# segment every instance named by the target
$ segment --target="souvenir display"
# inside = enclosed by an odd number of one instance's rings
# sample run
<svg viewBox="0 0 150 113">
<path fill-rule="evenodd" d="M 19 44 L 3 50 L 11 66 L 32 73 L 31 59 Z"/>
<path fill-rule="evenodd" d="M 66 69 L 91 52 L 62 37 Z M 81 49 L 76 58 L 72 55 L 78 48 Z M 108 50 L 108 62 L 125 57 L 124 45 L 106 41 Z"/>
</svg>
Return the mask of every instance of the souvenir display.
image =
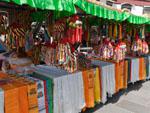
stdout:
<svg viewBox="0 0 150 113">
<path fill-rule="evenodd" d="M 118 62 L 119 61 L 124 60 L 126 56 L 127 48 L 125 43 L 123 42 L 119 42 L 114 49 L 114 54 L 113 59 Z"/>
<path fill-rule="evenodd" d="M 109 39 L 107 38 L 108 39 L 104 39 L 104 41 L 102 45 L 100 45 L 99 50 L 99 54 L 100 58 L 107 59 L 109 59 L 113 57 L 114 53 L 113 47 Z"/>
<path fill-rule="evenodd" d="M 145 20 L 130 14 L 124 15 L 125 13 L 115 10 L 111 11 L 99 4 L 99 2 L 95 0 L 81 1 L 69 2 L 63 5 L 64 2 L 55 3 L 57 0 L 53 3 L 56 5 L 50 7 L 46 1 L 47 5 L 42 5 L 37 7 L 37 4 L 26 4 L 21 6 L 12 3 L 8 5 L 13 10 L 8 10 L 4 8 L 6 11 L 0 11 L 0 50 L 1 50 L 1 45 L 7 51 L 1 51 L 0 58 L 2 66 L 0 74 L 0 113 L 79 113 L 83 111 L 87 108 L 94 108 L 98 103 L 107 104 L 108 99 L 120 91 L 128 88 L 128 84 L 146 80 L 146 79 L 150 79 L 150 65 L 149 46 L 147 40 L 145 24 L 149 23 L 147 19 Z M 109 13 L 107 15 L 102 13 Z M 49 9 L 46 11 L 43 9 Z M 130 16 L 125 18 L 124 16 Z"/>
</svg>

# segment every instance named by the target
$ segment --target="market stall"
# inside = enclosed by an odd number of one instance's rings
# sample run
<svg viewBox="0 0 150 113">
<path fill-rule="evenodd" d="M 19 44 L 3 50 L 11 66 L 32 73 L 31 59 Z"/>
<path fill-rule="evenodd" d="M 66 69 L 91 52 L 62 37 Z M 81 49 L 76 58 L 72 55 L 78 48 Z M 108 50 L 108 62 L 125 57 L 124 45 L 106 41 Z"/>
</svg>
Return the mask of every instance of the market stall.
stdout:
<svg viewBox="0 0 150 113">
<path fill-rule="evenodd" d="M 2 42 L 9 50 L 8 55 L 2 56 L 4 61 L 2 65 L 2 72 L 0 74 L 0 110 L 4 113 L 10 113 L 10 109 L 14 113 L 77 113 L 87 108 L 93 108 L 97 104 L 101 103 L 105 104 L 110 96 L 111 97 L 121 90 L 128 88 L 128 83 L 134 83 L 141 80 L 149 79 L 150 75 L 149 56 L 149 50 L 148 45 L 144 38 L 145 34 L 144 29 L 146 28 L 142 24 L 147 24 L 150 20 L 141 17 L 137 17 L 128 13 L 115 10 L 111 10 L 101 6 L 84 1 L 68 2 L 67 1 L 63 2 L 60 1 L 48 7 L 49 1 L 43 3 L 48 5 L 42 5 L 37 2 L 18 2 L 14 0 L 12 1 L 18 4 L 25 4 L 33 7 L 45 9 L 55 10 L 57 11 L 44 11 L 31 9 L 25 10 L 19 10 L 13 9 L 12 12 L 8 9 L 7 11 L 9 15 L 8 18 L 15 18 L 10 20 L 4 31 L 0 30 L 0 33 L 4 35 L 4 41 Z M 83 10 L 82 14 L 76 14 L 75 6 Z M 59 13 L 62 11 L 69 11 L 68 13 L 64 12 Z M 65 7 L 64 3 L 69 4 Z M 91 11 L 87 9 L 91 7 Z M 59 3 L 59 6 L 54 6 Z M 2 27 L 4 30 L 4 24 Z M 100 15 L 106 13 L 105 15 Z"/>
</svg>

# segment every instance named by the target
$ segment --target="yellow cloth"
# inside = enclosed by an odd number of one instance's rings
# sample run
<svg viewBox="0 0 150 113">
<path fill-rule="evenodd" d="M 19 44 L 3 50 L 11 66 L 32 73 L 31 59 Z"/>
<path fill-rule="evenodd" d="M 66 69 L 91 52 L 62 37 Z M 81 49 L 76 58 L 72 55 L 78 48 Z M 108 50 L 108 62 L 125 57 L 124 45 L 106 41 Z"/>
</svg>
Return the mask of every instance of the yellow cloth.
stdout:
<svg viewBox="0 0 150 113">
<path fill-rule="evenodd" d="M 94 79 L 94 92 L 95 102 L 100 103 L 101 101 L 101 90 L 100 77 L 100 72 L 99 68 L 96 68 L 96 71 Z"/>
</svg>

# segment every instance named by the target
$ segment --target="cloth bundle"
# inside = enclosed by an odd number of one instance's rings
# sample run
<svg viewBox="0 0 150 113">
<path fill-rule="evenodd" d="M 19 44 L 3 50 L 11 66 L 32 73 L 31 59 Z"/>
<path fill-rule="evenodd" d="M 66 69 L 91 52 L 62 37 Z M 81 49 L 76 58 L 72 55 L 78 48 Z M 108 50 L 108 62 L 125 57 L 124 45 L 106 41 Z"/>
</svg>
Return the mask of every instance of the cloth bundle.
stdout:
<svg viewBox="0 0 150 113">
<path fill-rule="evenodd" d="M 97 66 L 99 67 L 101 71 L 100 76 L 101 74 L 101 85 L 102 91 L 101 89 L 102 95 L 101 93 L 102 97 L 102 100 L 101 98 L 102 103 L 106 103 L 107 99 L 107 93 L 109 97 L 113 97 L 111 96 L 116 92 L 115 87 L 116 89 L 115 83 L 116 85 L 115 80 L 115 65 L 112 63 L 105 62 L 97 60 L 92 60 L 92 64 Z"/>
</svg>

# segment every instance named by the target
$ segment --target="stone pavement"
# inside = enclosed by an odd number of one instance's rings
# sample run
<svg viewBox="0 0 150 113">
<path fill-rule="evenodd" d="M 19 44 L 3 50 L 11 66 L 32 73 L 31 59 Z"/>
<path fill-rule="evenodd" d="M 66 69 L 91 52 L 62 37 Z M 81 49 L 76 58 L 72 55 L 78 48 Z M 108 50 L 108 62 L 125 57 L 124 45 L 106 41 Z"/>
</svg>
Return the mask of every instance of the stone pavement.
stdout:
<svg viewBox="0 0 150 113">
<path fill-rule="evenodd" d="M 111 98 L 109 100 L 105 105 L 96 105 L 94 109 L 90 109 L 83 113 L 150 113 L 150 81 L 145 81 L 147 82 L 140 82 L 133 84 L 135 85 L 131 84 L 129 85 L 127 90 L 124 90 L 115 95 Z"/>
</svg>

